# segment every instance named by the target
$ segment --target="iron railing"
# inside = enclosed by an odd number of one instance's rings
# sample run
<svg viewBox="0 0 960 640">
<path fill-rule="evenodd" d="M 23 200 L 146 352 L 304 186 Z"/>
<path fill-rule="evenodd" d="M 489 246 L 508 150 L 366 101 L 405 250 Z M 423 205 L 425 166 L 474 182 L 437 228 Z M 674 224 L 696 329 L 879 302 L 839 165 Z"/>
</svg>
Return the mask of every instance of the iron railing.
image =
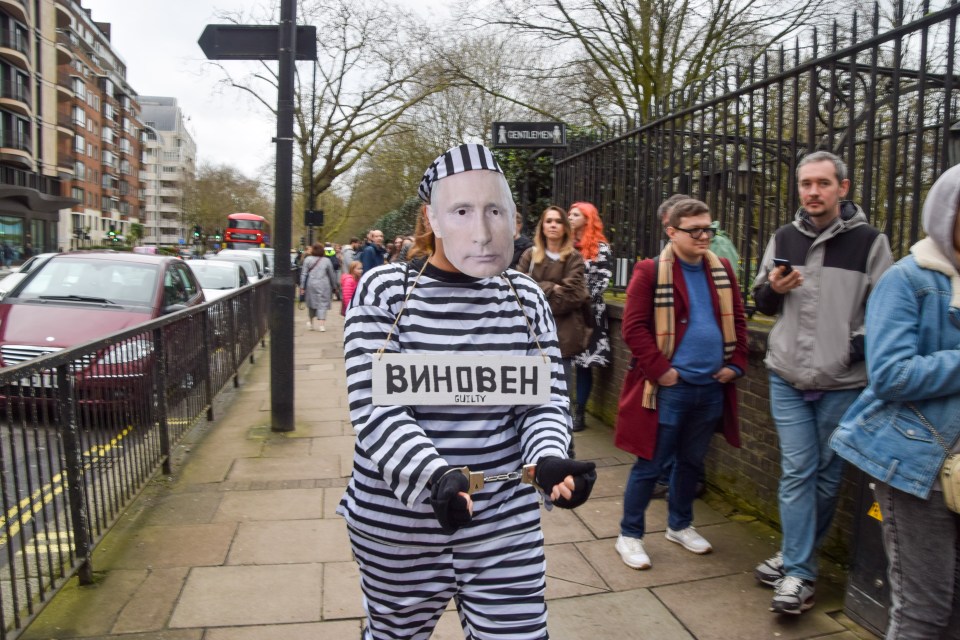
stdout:
<svg viewBox="0 0 960 640">
<path fill-rule="evenodd" d="M 900 258 L 919 237 L 921 203 L 932 182 L 948 167 L 960 161 L 960 80 L 957 67 L 957 23 L 960 5 L 955 2 L 936 12 L 925 6 L 922 18 L 904 25 L 902 1 L 898 6 L 899 26 L 881 33 L 878 7 L 865 31 L 855 15 L 844 39 L 835 25 L 825 52 L 815 31 L 811 40 L 764 54 L 753 67 L 731 69 L 695 89 L 700 101 L 691 107 L 690 91 L 675 94 L 672 113 L 582 150 L 575 147 L 555 164 L 554 197 L 556 202 L 592 201 L 599 207 L 617 264 L 614 288 L 625 288 L 634 261 L 658 254 L 663 236 L 655 209 L 672 193 L 685 193 L 705 201 L 738 248 L 741 258 L 738 275 L 744 294 L 748 292 L 767 241 L 776 228 L 792 219 L 799 206 L 794 178 L 797 160 L 815 150 L 830 150 L 842 157 L 850 167 L 851 198 L 863 207 L 872 223 L 888 235 L 895 255 Z"/>
<path fill-rule="evenodd" d="M 239 367 L 265 337 L 268 323 L 269 280 L 263 280 L 226 297 L 73 348 L 45 353 L 35 347 L 7 345 L 1 349 L 6 368 L 0 369 L 0 605 L 0 639 L 17 637 L 61 585 L 75 573 L 83 584 L 92 582 L 91 550 L 160 467 L 169 474 L 171 449 L 203 416 L 212 421 L 214 396 L 232 380 L 235 387 Z"/>
</svg>

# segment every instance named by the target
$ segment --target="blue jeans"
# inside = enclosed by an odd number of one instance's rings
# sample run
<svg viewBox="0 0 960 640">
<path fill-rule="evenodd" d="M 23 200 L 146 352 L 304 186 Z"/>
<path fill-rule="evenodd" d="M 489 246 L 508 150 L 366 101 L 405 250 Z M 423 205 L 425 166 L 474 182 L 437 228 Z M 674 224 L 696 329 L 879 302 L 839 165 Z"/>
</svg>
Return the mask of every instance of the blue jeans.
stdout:
<svg viewBox="0 0 960 640">
<path fill-rule="evenodd" d="M 670 529 L 681 530 L 689 526 L 693 519 L 693 504 L 699 472 L 709 448 L 711 438 L 723 414 L 724 393 L 722 384 L 692 385 L 682 381 L 670 387 L 660 387 L 657 394 L 658 430 L 653 460 L 638 458 L 631 470 L 624 493 L 624 513 L 620 527 L 624 537 L 643 538 L 645 531 L 645 512 L 655 485 L 665 463 L 672 457 L 677 457 L 671 478 L 668 505 L 668 525 Z"/>
<path fill-rule="evenodd" d="M 776 374 L 771 372 L 769 390 L 771 412 L 775 422 L 780 446 L 782 471 L 779 488 L 779 508 L 783 535 L 782 548 L 785 574 L 811 581 L 817 580 L 818 570 L 815 553 L 829 530 L 836 507 L 838 490 L 842 479 L 843 461 L 829 446 L 829 439 L 847 408 L 859 395 L 860 389 L 822 391 L 817 399 L 805 399 L 805 392 L 796 389 Z"/>
</svg>

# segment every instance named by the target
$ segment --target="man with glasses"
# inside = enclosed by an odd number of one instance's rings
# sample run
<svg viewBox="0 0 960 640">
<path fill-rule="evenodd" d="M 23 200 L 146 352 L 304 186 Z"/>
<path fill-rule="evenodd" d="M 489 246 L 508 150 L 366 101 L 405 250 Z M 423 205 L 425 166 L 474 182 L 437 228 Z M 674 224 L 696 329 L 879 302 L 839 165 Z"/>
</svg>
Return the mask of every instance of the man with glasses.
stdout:
<svg viewBox="0 0 960 640">
<path fill-rule="evenodd" d="M 722 431 L 732 446 L 740 446 L 735 379 L 744 374 L 747 361 L 747 335 L 743 304 L 732 265 L 709 250 L 710 241 L 716 233 L 708 206 L 697 199 L 683 199 L 673 204 L 666 229 L 670 241 L 656 259 L 638 262 L 630 281 L 622 326 L 623 337 L 633 356 L 620 397 L 615 442 L 618 447 L 638 457 L 627 480 L 624 497 L 624 511 L 616 548 L 626 566 L 646 570 L 652 565 L 643 543 L 645 531 L 645 513 L 664 463 L 675 455 L 676 459 L 668 501 L 668 527 L 665 538 L 696 554 L 710 553 L 712 546 L 692 525 L 692 508 L 698 476 L 714 432 Z"/>
<path fill-rule="evenodd" d="M 754 298 L 759 312 L 780 317 L 770 333 L 765 363 L 769 371 L 770 403 L 779 441 L 782 471 L 778 496 L 783 537 L 781 551 L 755 567 L 756 580 L 775 589 L 770 611 L 797 615 L 813 607 L 817 566 L 815 554 L 831 525 L 842 475 L 842 460 L 830 449 L 828 441 L 848 406 L 854 401 L 868 381 L 864 360 L 864 321 L 867 296 L 892 261 L 888 238 L 869 224 L 862 208 L 844 199 L 850 186 L 845 163 L 832 153 L 821 151 L 807 155 L 800 161 L 796 170 L 801 207 L 792 222 L 777 229 L 767 246 L 754 285 Z"/>
</svg>

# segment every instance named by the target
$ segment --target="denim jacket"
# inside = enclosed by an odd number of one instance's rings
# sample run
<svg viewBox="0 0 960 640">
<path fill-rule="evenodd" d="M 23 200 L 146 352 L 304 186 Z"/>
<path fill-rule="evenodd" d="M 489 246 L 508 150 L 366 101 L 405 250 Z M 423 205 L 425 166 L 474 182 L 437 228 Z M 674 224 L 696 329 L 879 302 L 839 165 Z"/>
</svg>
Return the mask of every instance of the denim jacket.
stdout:
<svg viewBox="0 0 960 640">
<path fill-rule="evenodd" d="M 869 385 L 844 415 L 830 443 L 839 455 L 877 479 L 902 491 L 927 499 L 947 454 L 943 447 L 919 417 L 918 412 L 934 427 L 949 448 L 956 450 L 960 430 L 960 278 L 952 267 L 937 269 L 936 257 L 944 264 L 943 258 L 928 237 L 913 247 L 911 255 L 901 260 L 884 274 L 868 301 L 866 319 L 866 351 Z"/>
</svg>

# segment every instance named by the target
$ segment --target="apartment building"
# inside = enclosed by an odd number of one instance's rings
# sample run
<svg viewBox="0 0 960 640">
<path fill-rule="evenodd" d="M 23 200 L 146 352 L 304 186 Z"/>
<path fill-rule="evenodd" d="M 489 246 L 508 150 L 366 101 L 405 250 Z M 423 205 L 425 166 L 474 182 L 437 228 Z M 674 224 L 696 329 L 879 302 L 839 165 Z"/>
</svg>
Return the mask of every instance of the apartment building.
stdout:
<svg viewBox="0 0 960 640">
<path fill-rule="evenodd" d="M 0 0 L 0 257 L 6 266 L 21 261 L 33 253 L 56 250 L 61 244 L 58 226 L 61 211 L 74 203 L 64 195 L 64 181 L 73 178 L 73 162 L 58 159 L 58 143 L 61 135 L 57 109 L 63 94 L 58 85 L 58 68 L 71 62 L 73 55 L 61 39 L 61 30 L 69 29 L 72 19 L 65 2 L 54 0 Z"/>
<path fill-rule="evenodd" d="M 174 97 L 140 96 L 140 102 L 144 124 L 144 142 L 142 180 L 145 186 L 145 204 L 143 216 L 144 234 L 143 243 L 148 245 L 171 246 L 193 242 L 189 236 L 184 207 L 185 187 L 195 178 L 196 162 L 196 145 L 186 126 L 185 118 Z"/>
<path fill-rule="evenodd" d="M 67 10 L 71 24 L 58 29 L 58 43 L 69 51 L 70 57 L 59 58 L 58 75 L 58 151 L 61 167 L 69 166 L 70 180 L 63 194 L 78 201 L 68 216 L 61 216 L 60 235 L 74 248 L 105 244 L 115 237 L 121 239 L 128 235 L 132 225 L 140 223 L 144 205 L 144 189 L 140 180 L 143 128 L 138 96 L 126 80 L 126 65 L 110 44 L 111 27 L 109 23 L 95 21 L 89 11 L 73 0 L 55 0 L 58 11 Z"/>
</svg>

